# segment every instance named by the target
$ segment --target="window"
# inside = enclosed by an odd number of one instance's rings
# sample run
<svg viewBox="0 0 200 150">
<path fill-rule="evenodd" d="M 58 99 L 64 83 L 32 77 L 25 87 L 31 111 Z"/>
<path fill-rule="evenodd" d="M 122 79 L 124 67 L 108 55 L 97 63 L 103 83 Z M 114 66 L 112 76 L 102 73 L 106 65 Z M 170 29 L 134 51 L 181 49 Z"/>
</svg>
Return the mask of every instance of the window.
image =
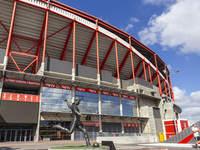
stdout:
<svg viewBox="0 0 200 150">
<path fill-rule="evenodd" d="M 81 100 L 81 101 L 78 107 L 81 113 L 88 114 L 98 114 L 98 93 L 94 93 L 86 92 L 76 91 L 75 93 L 76 95 L 76 99 L 78 96 Z"/>
<path fill-rule="evenodd" d="M 110 96 L 108 95 L 103 95 L 102 93 L 101 97 L 101 101 L 102 107 L 101 105 L 102 109 L 102 114 L 107 115 L 120 115 L 120 108 L 119 97 Z"/>
<path fill-rule="evenodd" d="M 71 90 L 60 89 L 56 88 L 43 87 L 42 93 L 41 106 L 41 111 L 54 112 L 70 112 L 70 111 L 67 105 L 63 100 L 65 97 L 69 102 L 70 104 L 71 102 Z"/>
<path fill-rule="evenodd" d="M 122 98 L 122 102 L 123 112 L 123 116 L 134 116 L 133 111 L 134 108 L 136 108 L 136 101 L 132 99 Z"/>
</svg>

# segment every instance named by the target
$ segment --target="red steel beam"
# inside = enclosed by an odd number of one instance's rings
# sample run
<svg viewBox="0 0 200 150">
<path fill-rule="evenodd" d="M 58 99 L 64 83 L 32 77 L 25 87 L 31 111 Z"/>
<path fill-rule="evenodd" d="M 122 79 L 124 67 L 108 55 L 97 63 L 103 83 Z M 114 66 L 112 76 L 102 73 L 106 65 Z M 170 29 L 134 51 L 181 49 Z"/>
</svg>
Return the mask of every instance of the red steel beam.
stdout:
<svg viewBox="0 0 200 150">
<path fill-rule="evenodd" d="M 129 36 L 129 45 L 130 51 L 129 51 L 131 55 L 131 62 L 132 70 L 133 80 L 133 84 L 135 84 L 135 74 L 134 71 L 135 73 L 134 67 L 133 56 L 132 52 L 133 53 L 132 49 L 131 40 Z"/>
<path fill-rule="evenodd" d="M 95 38 L 97 32 L 95 31 L 93 34 L 92 38 L 91 39 L 88 47 L 85 54 L 81 64 L 82 65 L 85 63 L 86 59 L 92 45 Z"/>
<path fill-rule="evenodd" d="M 160 78 L 158 70 L 157 59 L 157 55 L 154 55 L 155 62 L 156 66 L 156 70 L 158 81 L 159 86 L 160 96 L 162 95 L 162 91 L 161 87 Z"/>
<path fill-rule="evenodd" d="M 97 58 L 97 74 L 99 75 L 100 74 L 99 67 L 99 47 L 98 34 L 98 19 L 96 22 L 96 32 L 95 30 L 96 34 L 96 44 Z"/>
<path fill-rule="evenodd" d="M 117 39 L 115 39 L 115 48 L 116 60 L 117 74 L 117 78 L 120 79 L 119 74 L 119 68 L 118 61 L 118 57 L 117 44 Z"/>
<path fill-rule="evenodd" d="M 157 75 L 157 73 L 155 73 L 152 77 L 152 82 L 153 82 Z"/>
<path fill-rule="evenodd" d="M 42 27 L 40 34 L 40 39 L 39 37 L 38 45 L 36 53 L 36 55 L 38 58 L 37 63 L 36 61 L 33 65 L 32 72 L 33 74 L 35 69 L 36 71 L 34 72 L 37 73 L 37 67 L 39 62 L 40 54 L 40 49 L 41 45 L 44 32 L 45 28 L 46 18 L 46 11 L 45 14 Z M 36 69 L 35 68 L 36 65 Z"/>
<path fill-rule="evenodd" d="M 63 50 L 61 55 L 60 60 L 65 60 L 65 54 L 67 46 L 68 46 L 69 40 L 70 39 L 73 28 L 73 23 L 71 23 L 71 26 L 66 40 Z"/>
<path fill-rule="evenodd" d="M 75 69 L 75 37 L 76 27 L 75 29 L 76 24 L 76 20 L 74 18 L 73 23 L 73 65 L 72 69 Z"/>
<path fill-rule="evenodd" d="M 115 43 L 115 41 L 113 41 L 104 59 L 101 65 L 100 70 L 102 70 L 103 69 L 106 62 L 113 47 Z"/>
<path fill-rule="evenodd" d="M 13 32 L 15 17 L 16 13 L 17 1 L 15 0 L 14 3 L 12 17 L 10 25 L 10 29 L 8 37 L 7 46 L 5 57 L 6 55 L 8 58 L 9 54 L 11 45 L 11 41 Z"/>
<path fill-rule="evenodd" d="M 130 53 L 130 51 L 128 51 L 125 56 L 121 64 L 120 63 L 119 72 L 120 73 L 124 66 L 127 60 Z M 116 72 L 114 77 L 117 77 L 117 72 Z"/>
<path fill-rule="evenodd" d="M 174 95 L 172 87 L 170 75 L 169 76 L 170 87 L 171 93 L 171 97 L 174 102 L 175 102 L 174 97 Z"/>
<path fill-rule="evenodd" d="M 148 63 L 149 76 L 150 80 L 149 80 L 152 84 L 152 79 L 150 67 L 150 63 Z"/>
<path fill-rule="evenodd" d="M 167 90 L 166 85 L 166 81 L 164 81 L 164 85 L 165 95 L 167 95 Z M 162 90 L 162 92 L 163 92 L 163 91 Z"/>
<path fill-rule="evenodd" d="M 7 37 L 1 41 L 0 44 L 4 42 L 4 41 L 8 39 L 8 37 Z"/>
<path fill-rule="evenodd" d="M 45 61 L 46 45 L 47 41 L 47 33 L 48 23 L 49 9 L 50 4 L 48 3 L 46 12 L 45 23 L 45 31 L 43 32 L 45 32 L 44 36 L 44 40 L 43 53 L 42 63 L 46 62 Z"/>
<path fill-rule="evenodd" d="M 144 72 L 148 66 L 149 65 L 145 65 L 144 69 L 142 70 L 138 77 L 141 78 L 144 73 Z"/>
<path fill-rule="evenodd" d="M 7 32 L 8 34 L 9 32 L 7 28 L 6 28 L 4 24 L 0 21 L 0 23 Z"/>
<path fill-rule="evenodd" d="M 143 61 L 144 60 L 140 60 L 140 61 L 137 66 L 134 73 L 135 73 L 135 77 L 137 73 Z M 129 79 L 132 79 L 133 78 L 133 74 L 132 74 Z"/>
</svg>

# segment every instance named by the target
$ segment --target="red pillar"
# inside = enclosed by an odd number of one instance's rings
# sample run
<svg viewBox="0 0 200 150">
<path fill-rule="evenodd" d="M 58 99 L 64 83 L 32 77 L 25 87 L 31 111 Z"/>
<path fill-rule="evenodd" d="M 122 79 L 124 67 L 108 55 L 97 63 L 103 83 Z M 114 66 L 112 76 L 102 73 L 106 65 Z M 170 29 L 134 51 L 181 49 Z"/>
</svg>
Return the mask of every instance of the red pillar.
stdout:
<svg viewBox="0 0 200 150">
<path fill-rule="evenodd" d="M 8 37 L 7 46 L 5 57 L 6 55 L 8 58 L 9 54 L 11 45 L 11 41 L 13 32 L 14 24 L 16 12 L 17 2 L 17 0 L 15 0 L 14 3 L 12 16 L 10 25 L 10 29 Z"/>
<path fill-rule="evenodd" d="M 143 66 L 145 78 L 145 81 L 147 81 L 146 70 L 145 64 L 145 60 L 143 58 Z"/>
<path fill-rule="evenodd" d="M 156 67 L 156 69 L 158 81 L 159 86 L 160 96 L 162 95 L 162 91 L 161 87 L 160 78 L 158 70 L 157 60 L 156 53 L 154 56 Z"/>
<path fill-rule="evenodd" d="M 97 58 L 97 75 L 101 74 L 100 73 L 99 70 L 99 50 L 98 37 L 98 19 L 96 22 L 96 44 Z"/>
<path fill-rule="evenodd" d="M 135 74 L 134 67 L 133 56 L 132 52 L 133 54 L 131 44 L 131 39 L 129 37 L 129 44 L 131 57 L 131 62 L 132 70 L 133 80 L 133 84 L 135 84 Z"/>
<path fill-rule="evenodd" d="M 76 27 L 75 29 L 76 22 L 75 24 L 76 20 L 74 18 L 73 25 L 73 67 L 71 68 L 75 69 L 75 37 Z"/>
<path fill-rule="evenodd" d="M 119 80 L 119 71 L 118 58 L 117 45 L 117 39 L 115 39 L 115 47 L 116 59 L 117 73 L 117 77 Z"/>
<path fill-rule="evenodd" d="M 47 6 L 46 14 L 45 19 L 46 17 L 45 24 L 45 29 L 44 33 L 45 31 L 44 38 L 43 50 L 43 54 L 42 63 L 46 62 L 45 61 L 45 59 L 46 47 L 47 35 L 48 21 L 49 11 L 49 7 L 50 3 L 48 3 Z"/>
<path fill-rule="evenodd" d="M 148 62 L 148 66 L 149 74 L 150 81 L 152 84 L 152 79 L 151 75 L 150 64 Z"/>
</svg>

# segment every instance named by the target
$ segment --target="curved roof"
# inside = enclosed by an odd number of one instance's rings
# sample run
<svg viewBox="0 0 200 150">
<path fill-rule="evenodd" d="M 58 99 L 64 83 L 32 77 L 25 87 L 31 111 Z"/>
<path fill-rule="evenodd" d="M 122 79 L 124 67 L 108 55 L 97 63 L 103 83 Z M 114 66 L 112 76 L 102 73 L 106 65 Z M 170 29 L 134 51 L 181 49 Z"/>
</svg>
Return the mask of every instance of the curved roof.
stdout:
<svg viewBox="0 0 200 150">
<path fill-rule="evenodd" d="M 127 33 L 107 23 L 100 19 L 61 3 L 54 0 L 50 0 L 50 5 L 48 21 L 46 52 L 46 57 L 69 61 L 72 61 L 73 40 L 72 36 L 73 32 L 72 28 L 73 20 L 76 19 L 76 63 L 96 68 L 96 62 L 97 58 L 96 49 L 96 22 L 98 19 L 98 29 L 99 55 L 100 69 L 104 69 L 112 72 L 113 76 L 116 76 L 116 62 L 114 41 L 117 40 L 118 57 L 120 74 L 120 78 L 125 80 L 130 79 L 132 75 L 131 62 L 131 58 L 129 54 L 130 47 L 129 42 L 129 36 L 131 39 L 131 43 L 133 54 L 134 67 L 136 71 L 137 69 L 136 76 L 144 79 L 144 65 L 146 69 L 149 63 L 151 67 L 150 70 L 151 75 L 156 77 L 156 66 L 154 58 L 154 55 L 156 55 L 159 73 L 162 81 L 166 78 L 163 70 L 166 66 L 160 57 L 152 50 Z M 41 63 L 42 56 L 43 42 L 45 18 L 45 14 L 47 9 L 47 0 L 17 0 L 17 5 L 11 47 L 12 56 L 21 68 L 24 68 L 32 62 L 33 58 L 19 55 L 15 55 L 15 52 L 21 52 L 33 55 L 39 55 L 39 60 Z M 6 1 L 8 0 L 0 0 L 1 4 L 0 9 L 0 35 L 0 49 L 6 49 L 7 39 L 12 15 L 14 0 Z M 17 70 L 12 59 L 9 59 L 7 70 Z M 154 79 L 153 84 L 157 86 L 158 81 Z M 26 71 L 31 72 L 34 70 L 30 68 Z M 150 80 L 149 73 L 146 79 Z M 142 65 L 143 60 L 146 62 Z M 164 87 L 163 82 L 161 87 Z"/>
</svg>

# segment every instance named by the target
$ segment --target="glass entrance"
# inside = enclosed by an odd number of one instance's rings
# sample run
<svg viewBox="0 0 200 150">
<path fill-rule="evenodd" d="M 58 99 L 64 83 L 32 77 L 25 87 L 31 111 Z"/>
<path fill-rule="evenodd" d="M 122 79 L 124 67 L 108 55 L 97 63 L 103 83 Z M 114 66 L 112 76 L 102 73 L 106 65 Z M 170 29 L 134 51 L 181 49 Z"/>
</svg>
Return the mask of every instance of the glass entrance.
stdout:
<svg viewBox="0 0 200 150">
<path fill-rule="evenodd" d="M 14 142 L 18 141 L 20 142 L 33 141 L 34 139 L 34 131 L 31 129 L 0 129 L 0 142 Z"/>
</svg>

